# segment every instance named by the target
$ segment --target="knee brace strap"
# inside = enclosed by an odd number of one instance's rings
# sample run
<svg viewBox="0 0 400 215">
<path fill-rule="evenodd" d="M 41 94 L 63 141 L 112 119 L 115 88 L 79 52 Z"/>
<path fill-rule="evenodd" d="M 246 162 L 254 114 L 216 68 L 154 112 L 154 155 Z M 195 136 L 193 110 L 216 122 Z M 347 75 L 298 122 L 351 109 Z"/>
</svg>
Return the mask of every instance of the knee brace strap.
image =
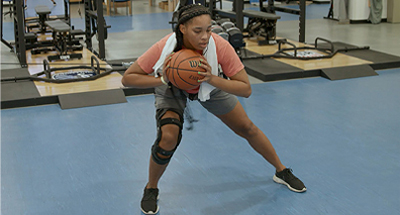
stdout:
<svg viewBox="0 0 400 215">
<path fill-rule="evenodd" d="M 171 159 L 173 154 L 176 150 L 181 140 L 182 134 L 182 124 L 178 119 L 172 118 L 166 118 L 162 119 L 157 123 L 158 127 L 158 132 L 157 138 L 153 146 L 152 147 L 152 160 L 158 164 L 163 165 L 168 164 Z M 179 132 L 178 137 L 177 144 L 173 150 L 169 151 L 162 149 L 159 145 L 162 135 L 161 127 L 167 124 L 174 124 L 178 126 L 179 128 Z M 163 158 L 158 155 L 168 156 L 168 158 Z"/>
</svg>

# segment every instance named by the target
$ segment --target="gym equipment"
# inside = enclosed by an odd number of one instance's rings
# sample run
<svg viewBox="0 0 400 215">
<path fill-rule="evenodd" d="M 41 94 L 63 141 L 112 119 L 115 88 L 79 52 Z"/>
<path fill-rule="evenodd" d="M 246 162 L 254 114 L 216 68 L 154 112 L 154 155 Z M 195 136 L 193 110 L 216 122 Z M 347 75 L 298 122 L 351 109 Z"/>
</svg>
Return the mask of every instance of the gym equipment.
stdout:
<svg viewBox="0 0 400 215">
<path fill-rule="evenodd" d="M 3 13 L 4 12 L 2 12 L 4 16 L 6 16 L 8 13 L 11 19 L 13 13 L 13 9 L 11 8 L 13 8 L 13 4 L 12 1 L 14 0 L 2 0 L 1 7 L 3 11 L 3 1 L 9 2 L 8 3 L 9 7 L 9 11 Z"/>
<path fill-rule="evenodd" d="M 262 36 L 266 39 L 258 41 L 259 46 L 260 45 L 264 45 L 275 44 L 277 43 L 276 38 L 276 26 L 277 20 L 281 18 L 280 16 L 274 14 L 258 11 L 243 11 L 243 15 L 249 18 L 248 23 L 244 32 L 248 33 L 248 37 L 258 36 Z"/>
<path fill-rule="evenodd" d="M 52 46 L 51 41 L 45 41 L 38 42 L 35 32 L 30 32 L 29 31 L 31 29 L 30 26 L 25 26 L 31 23 L 36 23 L 35 27 L 39 26 L 39 18 L 25 19 L 24 8 L 23 9 L 24 0 L 15 0 L 13 5 L 14 9 L 14 20 L 13 18 L 14 26 L 14 41 L 15 41 L 13 45 L 9 44 L 7 46 L 14 51 L 18 59 L 20 64 L 23 68 L 27 67 L 26 56 L 26 50 L 29 49 L 41 47 L 47 47 Z M 62 19 L 70 26 L 70 13 L 69 0 L 64 0 L 64 6 L 65 14 L 54 18 L 46 17 L 48 15 L 42 15 L 47 18 L 47 21 Z M 73 37 L 76 35 L 83 34 L 83 30 L 75 30 L 70 31 L 70 36 Z M 2 42 L 4 43 L 6 42 L 2 38 Z M 28 32 L 24 30 L 28 29 Z M 30 35 L 29 33 L 34 33 Z M 37 11 L 40 13 L 40 10 Z M 102 6 L 102 0 L 101 3 Z M 98 42 L 101 43 L 101 41 Z"/>
<path fill-rule="evenodd" d="M 212 25 L 211 27 L 211 31 L 214 33 L 218 34 L 225 31 L 224 30 L 221 26 L 220 26 L 216 24 L 217 25 Z"/>
<path fill-rule="evenodd" d="M 236 50 L 240 49 L 240 48 L 245 46 L 245 44 L 243 41 L 243 34 L 241 30 L 240 32 L 240 29 L 236 27 L 234 23 L 229 20 L 231 19 L 224 18 L 223 19 L 219 19 L 214 21 L 219 25 L 216 25 L 212 26 L 212 32 L 213 32 L 219 35 L 229 42 L 235 49 Z"/>
<path fill-rule="evenodd" d="M 305 42 L 305 32 L 306 12 L 306 0 L 299 0 L 299 9 L 295 9 L 284 7 L 275 6 L 274 4 L 274 0 L 269 0 L 268 2 L 268 6 L 266 7 L 263 6 L 263 0 L 259 0 L 259 4 L 260 10 L 265 12 L 274 13 L 274 15 L 276 11 L 293 14 L 298 15 L 299 15 L 299 42 Z"/>
<path fill-rule="evenodd" d="M 36 6 L 35 9 L 36 14 L 38 14 L 39 18 L 39 26 L 41 34 L 46 32 L 46 28 L 45 21 L 49 20 L 48 19 L 48 17 L 51 12 L 51 11 L 47 6 L 43 5 L 38 5 L 40 6 Z"/>
<path fill-rule="evenodd" d="M 234 26 L 226 30 L 227 34 L 229 35 L 229 39 L 228 40 L 232 46 L 236 49 L 238 49 L 245 46 L 245 43 L 243 41 L 243 34 L 240 30 L 240 29 Z"/>
<path fill-rule="evenodd" d="M 91 65 L 89 66 L 81 65 L 77 66 L 63 67 L 51 68 L 49 63 L 47 60 L 43 60 L 43 71 L 29 76 L 17 77 L 6 77 L 1 79 L 1 82 L 14 82 L 27 80 L 36 81 L 42 81 L 52 83 L 67 83 L 81 81 L 88 81 L 95 80 L 101 77 L 108 75 L 113 72 L 124 71 L 127 69 L 125 68 L 113 69 L 109 69 L 100 67 L 100 61 L 95 57 L 91 55 Z M 96 73 L 95 75 L 86 77 L 79 77 L 71 79 L 54 79 L 54 73 L 52 72 L 59 71 L 70 71 L 72 70 L 78 70 L 82 71 L 83 70 Z"/>
<path fill-rule="evenodd" d="M 59 60 L 61 59 L 66 60 L 76 58 L 80 59 L 82 58 L 82 54 L 68 54 L 68 51 L 73 50 L 71 51 L 82 50 L 82 45 L 75 46 L 68 46 L 67 42 L 68 38 L 68 33 L 69 33 L 71 29 L 69 25 L 64 22 L 60 20 L 54 20 L 52 21 L 45 21 L 45 25 L 51 28 L 51 29 L 53 33 L 53 43 L 56 49 L 59 53 L 60 54 L 52 56 L 48 56 L 48 61 Z"/>
<path fill-rule="evenodd" d="M 263 29 L 264 36 L 267 36 L 265 44 L 270 44 L 267 42 L 276 36 L 274 34 L 276 26 L 276 21 L 281 18 L 274 13 L 277 11 L 299 15 L 299 41 L 304 43 L 305 39 L 305 0 L 300 0 L 300 9 L 294 9 L 274 6 L 274 0 L 268 0 L 268 7 L 263 7 L 263 0 L 259 0 L 260 11 L 248 10 L 244 10 L 243 1 L 239 0 L 233 0 L 233 9 L 229 10 L 215 9 L 215 0 L 210 0 L 209 8 L 213 15 L 213 18 L 218 17 L 224 17 L 229 18 L 235 20 L 236 26 L 242 31 L 249 31 L 255 33 L 254 30 L 258 30 Z M 253 23 L 250 23 L 253 29 L 244 30 L 244 17 L 248 17 L 249 19 L 253 19 Z M 261 25 L 264 24 L 263 28 L 258 28 L 258 25 Z M 269 24 L 265 24 L 266 21 Z M 253 27 L 257 26 L 257 28 Z"/>
<path fill-rule="evenodd" d="M 0 22 L 1 26 L 1 42 L 7 46 L 10 50 L 11 51 L 13 51 L 13 47 L 9 42 L 4 39 L 3 40 L 3 14 L 0 19 L 1 23 Z M 12 6 L 12 2 L 11 0 L 7 0 L 11 3 L 9 3 L 10 10 L 4 14 L 5 16 L 8 13 L 10 13 L 10 18 L 11 16 L 14 12 L 12 9 L 13 5 Z M 1 3 L 1 8 L 3 8 L 3 0 Z"/>
<path fill-rule="evenodd" d="M 350 47 L 352 48 L 346 47 L 341 49 L 335 48 L 333 43 L 328 40 L 323 38 L 317 37 L 315 40 L 314 47 L 308 46 L 300 47 L 296 47 L 294 44 L 284 40 L 279 41 L 278 46 L 278 51 L 273 54 L 269 55 L 263 55 L 247 56 L 245 52 L 243 52 L 245 56 L 238 56 L 243 60 L 255 59 L 274 58 L 283 58 L 303 60 L 321 59 L 326 58 L 330 58 L 339 52 L 345 52 L 355 50 L 364 50 L 369 49 L 369 46 L 359 47 Z M 288 45 L 293 48 L 282 48 L 283 45 Z M 326 44 L 330 47 L 325 48 Z M 321 41 L 326 42 L 321 44 Z M 306 51 L 310 49 L 312 51 Z"/>
<path fill-rule="evenodd" d="M 169 66 L 165 73 L 171 83 L 178 88 L 184 90 L 189 90 L 197 87 L 201 84 L 197 81 L 204 78 L 204 75 L 199 75 L 198 72 L 205 72 L 205 69 L 199 66 L 203 57 L 197 52 L 190 49 L 183 49 L 172 55 Z"/>
<path fill-rule="evenodd" d="M 222 27 L 226 30 L 230 28 L 235 27 L 235 24 L 233 22 L 227 21 L 228 22 L 224 22 L 220 24 L 221 26 Z"/>
<path fill-rule="evenodd" d="M 107 25 L 103 15 L 103 1 L 97 0 L 84 0 L 85 8 L 85 36 L 86 48 L 98 56 L 101 60 L 105 60 L 105 40 L 107 39 L 108 35 L 107 29 L 112 27 Z M 96 35 L 98 42 L 98 51 L 93 48 L 92 41 L 92 36 Z"/>
<path fill-rule="evenodd" d="M 229 41 L 229 34 L 226 32 L 221 32 L 219 33 L 217 34 L 226 40 Z"/>
</svg>

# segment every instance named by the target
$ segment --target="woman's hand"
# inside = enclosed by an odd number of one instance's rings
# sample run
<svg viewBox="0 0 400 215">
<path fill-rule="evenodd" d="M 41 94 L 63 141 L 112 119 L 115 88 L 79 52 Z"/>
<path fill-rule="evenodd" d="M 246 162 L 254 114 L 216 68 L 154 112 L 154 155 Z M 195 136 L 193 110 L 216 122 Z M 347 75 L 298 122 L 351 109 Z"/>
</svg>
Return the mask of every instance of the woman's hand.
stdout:
<svg viewBox="0 0 400 215">
<path fill-rule="evenodd" d="M 164 81 L 167 83 L 169 82 L 169 80 L 166 74 L 166 71 L 170 66 L 171 59 L 174 53 L 173 51 L 171 54 L 167 55 L 167 56 L 164 61 L 163 68 L 162 76 Z"/>
<path fill-rule="evenodd" d="M 204 70 L 205 68 L 205 72 L 200 72 L 199 70 L 198 74 L 205 76 L 204 77 L 203 79 L 197 81 L 200 82 L 205 82 L 209 83 L 213 77 L 215 77 L 216 76 L 212 75 L 212 68 L 205 59 L 200 59 L 199 67 L 203 68 Z"/>
</svg>

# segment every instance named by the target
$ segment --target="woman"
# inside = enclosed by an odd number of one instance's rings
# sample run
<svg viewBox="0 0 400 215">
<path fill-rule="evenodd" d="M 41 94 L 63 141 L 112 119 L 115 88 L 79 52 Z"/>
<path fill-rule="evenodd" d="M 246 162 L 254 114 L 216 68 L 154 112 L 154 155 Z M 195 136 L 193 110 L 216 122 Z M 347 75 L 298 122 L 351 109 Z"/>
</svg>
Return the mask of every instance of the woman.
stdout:
<svg viewBox="0 0 400 215">
<path fill-rule="evenodd" d="M 292 191 L 303 192 L 307 190 L 302 182 L 292 174 L 291 169 L 287 169 L 281 162 L 269 140 L 261 130 L 253 124 L 246 114 L 236 96 L 249 97 L 252 93 L 248 77 L 243 65 L 231 45 L 221 37 L 211 32 L 211 17 L 208 9 L 200 5 L 189 5 L 183 7 L 179 12 L 177 28 L 173 34 L 168 35 L 155 44 L 127 69 L 122 80 L 123 86 L 139 88 L 155 87 L 155 101 L 158 132 L 157 138 L 152 148 L 152 153 L 150 161 L 149 178 L 144 190 L 144 194 L 141 203 L 141 208 L 144 214 L 154 214 L 158 212 L 159 208 L 157 204 L 158 192 L 158 183 L 181 139 L 182 124 L 184 120 L 183 115 L 187 99 L 198 100 L 202 106 L 217 117 L 237 134 L 247 140 L 251 146 L 276 168 L 276 173 L 273 178 L 275 182 L 287 185 Z M 167 77 L 163 75 L 169 61 L 172 52 L 178 51 L 183 48 L 195 50 L 204 55 L 205 59 L 199 65 L 207 71 L 201 73 L 204 77 L 199 88 L 189 91 L 180 90 L 168 83 Z M 225 79 L 218 76 L 218 64 L 220 65 L 224 73 L 230 79 Z M 155 71 L 155 76 L 148 75 Z"/>
</svg>

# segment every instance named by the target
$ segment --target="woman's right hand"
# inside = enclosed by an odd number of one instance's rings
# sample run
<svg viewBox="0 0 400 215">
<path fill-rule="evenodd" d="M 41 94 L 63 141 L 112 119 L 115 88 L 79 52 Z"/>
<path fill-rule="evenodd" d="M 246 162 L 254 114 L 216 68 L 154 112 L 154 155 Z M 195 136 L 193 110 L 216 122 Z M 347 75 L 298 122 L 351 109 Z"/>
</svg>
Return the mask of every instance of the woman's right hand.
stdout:
<svg viewBox="0 0 400 215">
<path fill-rule="evenodd" d="M 169 80 L 166 74 L 166 71 L 170 66 L 171 59 L 174 53 L 173 51 L 171 54 L 170 52 L 169 56 L 168 54 L 164 61 L 163 68 L 163 70 L 162 75 L 165 82 L 168 83 L 169 81 Z"/>
</svg>

